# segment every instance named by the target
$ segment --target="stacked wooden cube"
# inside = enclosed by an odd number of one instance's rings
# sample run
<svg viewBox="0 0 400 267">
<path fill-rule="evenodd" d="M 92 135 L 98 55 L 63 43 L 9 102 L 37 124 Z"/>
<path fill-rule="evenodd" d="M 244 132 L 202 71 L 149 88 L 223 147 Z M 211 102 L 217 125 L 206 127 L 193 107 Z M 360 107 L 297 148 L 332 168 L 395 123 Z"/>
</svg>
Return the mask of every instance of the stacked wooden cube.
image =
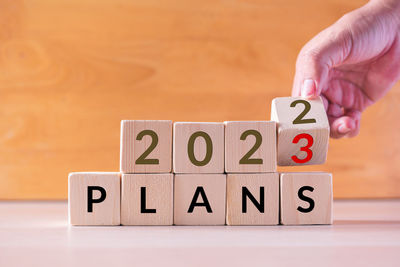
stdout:
<svg viewBox="0 0 400 267">
<path fill-rule="evenodd" d="M 306 100 L 301 98 L 284 97 L 274 99 L 272 103 L 271 121 L 230 121 L 223 123 L 182 122 L 131 120 L 122 121 L 121 128 L 120 172 L 111 173 L 99 172 L 77 172 L 69 174 L 69 222 L 73 225 L 257 225 L 332 224 L 332 177 L 331 173 L 315 172 L 307 172 L 277 173 L 276 166 L 287 166 L 321 164 L 326 160 L 329 136 L 329 124 L 321 99 Z"/>
</svg>

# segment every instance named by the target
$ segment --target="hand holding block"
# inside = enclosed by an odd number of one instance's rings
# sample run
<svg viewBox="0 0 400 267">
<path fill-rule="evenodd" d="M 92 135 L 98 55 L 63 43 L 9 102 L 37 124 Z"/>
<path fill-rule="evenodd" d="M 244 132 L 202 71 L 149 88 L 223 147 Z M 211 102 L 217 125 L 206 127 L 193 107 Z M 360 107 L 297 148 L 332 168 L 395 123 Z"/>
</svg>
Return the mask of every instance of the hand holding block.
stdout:
<svg viewBox="0 0 400 267">
<path fill-rule="evenodd" d="M 171 172 L 172 164 L 172 121 L 155 120 L 155 121 L 147 120 L 123 120 L 121 123 L 120 171 L 124 173 L 166 173 Z"/>
<path fill-rule="evenodd" d="M 258 173 L 256 174 L 227 174 L 227 225 L 275 225 L 279 224 L 279 173 Z"/>
<path fill-rule="evenodd" d="M 122 174 L 122 181 L 121 204 L 121 225 L 173 225 L 173 174 Z"/>
<path fill-rule="evenodd" d="M 276 123 L 273 121 L 229 121 L 225 123 L 225 170 L 227 173 L 262 172 L 276 172 Z"/>
<path fill-rule="evenodd" d="M 120 173 L 94 172 L 77 172 L 75 173 L 70 173 L 68 179 L 68 202 L 69 223 L 72 225 L 120 225 Z"/>
<path fill-rule="evenodd" d="M 173 142 L 173 168 L 175 173 L 224 173 L 224 123 L 180 122 L 176 122 L 174 125 Z"/>
<path fill-rule="evenodd" d="M 226 194 L 226 174 L 175 174 L 174 197 L 174 225 L 225 225 Z"/>
<path fill-rule="evenodd" d="M 299 97 L 283 97 L 272 100 L 271 119 L 277 122 L 278 134 L 278 166 L 304 165 L 322 164 L 326 161 L 329 137 L 329 124 L 323 103 L 321 98 L 310 100 L 306 100 Z"/>
<path fill-rule="evenodd" d="M 281 189 L 281 223 L 285 225 L 316 224 L 332 224 L 332 176 L 330 173 L 318 172 L 303 172 L 301 173 L 281 173 L 280 177 Z"/>
</svg>

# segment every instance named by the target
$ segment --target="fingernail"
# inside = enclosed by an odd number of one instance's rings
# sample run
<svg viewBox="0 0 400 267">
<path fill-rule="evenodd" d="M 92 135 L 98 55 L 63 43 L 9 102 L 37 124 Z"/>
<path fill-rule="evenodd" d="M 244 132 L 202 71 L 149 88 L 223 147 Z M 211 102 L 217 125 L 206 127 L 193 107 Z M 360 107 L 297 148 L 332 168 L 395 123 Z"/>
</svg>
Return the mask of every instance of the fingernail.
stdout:
<svg viewBox="0 0 400 267">
<path fill-rule="evenodd" d="M 351 131 L 350 130 L 346 125 L 345 125 L 340 125 L 338 128 L 338 132 L 342 134 L 346 134 Z"/>
<path fill-rule="evenodd" d="M 301 90 L 301 96 L 307 98 L 305 97 L 309 97 L 314 96 L 315 92 L 315 82 L 311 79 L 308 79 L 304 80 L 302 89 Z"/>
</svg>

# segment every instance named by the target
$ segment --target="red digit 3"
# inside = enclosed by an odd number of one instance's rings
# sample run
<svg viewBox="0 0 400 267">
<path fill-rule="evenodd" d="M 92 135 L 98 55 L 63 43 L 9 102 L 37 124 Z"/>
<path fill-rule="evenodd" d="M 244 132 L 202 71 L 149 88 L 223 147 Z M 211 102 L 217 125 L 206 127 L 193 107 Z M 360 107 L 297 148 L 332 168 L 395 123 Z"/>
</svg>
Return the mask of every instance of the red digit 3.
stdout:
<svg viewBox="0 0 400 267">
<path fill-rule="evenodd" d="M 302 139 L 306 139 L 307 141 L 307 145 L 303 147 L 300 148 L 300 151 L 303 151 L 307 153 L 307 155 L 304 159 L 300 159 L 295 155 L 294 155 L 291 157 L 294 162 L 300 164 L 308 162 L 312 158 L 313 154 L 313 152 L 309 149 L 313 144 L 313 137 L 310 135 L 305 133 L 301 133 L 294 137 L 292 143 L 296 144 Z"/>
</svg>

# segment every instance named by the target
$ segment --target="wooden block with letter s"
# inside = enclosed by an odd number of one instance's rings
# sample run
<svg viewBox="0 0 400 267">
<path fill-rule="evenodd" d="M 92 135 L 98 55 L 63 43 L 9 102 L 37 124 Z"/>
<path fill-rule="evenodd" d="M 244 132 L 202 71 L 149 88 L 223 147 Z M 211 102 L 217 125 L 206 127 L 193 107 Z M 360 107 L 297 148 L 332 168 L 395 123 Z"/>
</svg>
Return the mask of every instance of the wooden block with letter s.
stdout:
<svg viewBox="0 0 400 267">
<path fill-rule="evenodd" d="M 174 225 L 225 225 L 226 198 L 226 174 L 175 174 L 174 193 Z"/>
<path fill-rule="evenodd" d="M 120 225 L 120 173 L 114 172 L 76 172 L 74 173 L 70 173 L 68 179 L 68 205 L 69 223 L 72 225 Z"/>
<path fill-rule="evenodd" d="M 284 225 L 296 225 L 319 224 L 332 224 L 332 176 L 330 173 L 318 172 L 299 172 L 295 173 L 280 173 L 281 205 L 281 223 Z"/>
<path fill-rule="evenodd" d="M 121 124 L 120 161 L 120 171 L 124 173 L 167 173 L 171 172 L 172 164 L 172 121 L 166 120 L 123 120 Z"/>
<path fill-rule="evenodd" d="M 173 173 L 156 174 L 122 174 L 121 199 L 121 225 L 173 225 Z"/>
<path fill-rule="evenodd" d="M 174 122 L 173 141 L 173 167 L 174 173 L 224 173 L 224 123 L 202 122 Z"/>
<path fill-rule="evenodd" d="M 298 97 L 281 97 L 273 99 L 271 110 L 271 120 L 277 121 L 277 143 L 278 165 L 281 166 L 304 165 L 322 164 L 326 161 L 327 155 L 329 136 L 329 123 L 321 97 L 314 99 L 308 100 Z"/>
<path fill-rule="evenodd" d="M 273 121 L 227 121 L 225 124 L 225 169 L 226 173 L 240 173 L 249 172 L 256 173 L 265 172 L 276 172 L 276 123 Z"/>
<path fill-rule="evenodd" d="M 279 173 L 236 173 L 227 175 L 227 225 L 275 225 L 279 224 Z"/>
</svg>

